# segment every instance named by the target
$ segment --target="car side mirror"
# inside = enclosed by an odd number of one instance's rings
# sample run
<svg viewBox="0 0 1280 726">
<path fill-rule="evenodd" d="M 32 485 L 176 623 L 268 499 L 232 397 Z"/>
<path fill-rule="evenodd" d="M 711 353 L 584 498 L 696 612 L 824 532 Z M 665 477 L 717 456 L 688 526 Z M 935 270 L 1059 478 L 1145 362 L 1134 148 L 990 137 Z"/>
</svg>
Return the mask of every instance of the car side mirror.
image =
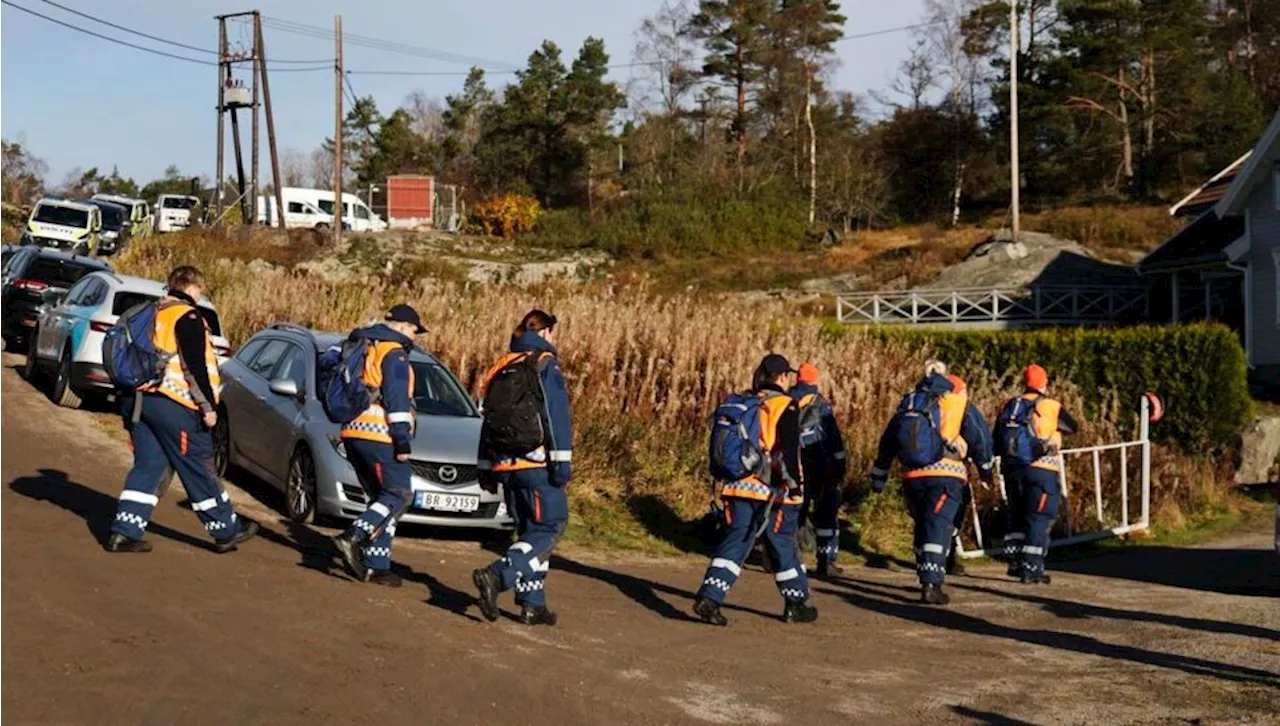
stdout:
<svg viewBox="0 0 1280 726">
<path fill-rule="evenodd" d="M 41 300 L 44 305 L 55 306 L 61 303 L 66 298 L 66 291 L 54 289 L 47 289 L 41 292 Z"/>
<path fill-rule="evenodd" d="M 270 382 L 269 386 L 269 390 L 273 393 L 281 396 L 300 399 L 301 395 L 296 382 L 291 379 L 277 379 Z"/>
</svg>

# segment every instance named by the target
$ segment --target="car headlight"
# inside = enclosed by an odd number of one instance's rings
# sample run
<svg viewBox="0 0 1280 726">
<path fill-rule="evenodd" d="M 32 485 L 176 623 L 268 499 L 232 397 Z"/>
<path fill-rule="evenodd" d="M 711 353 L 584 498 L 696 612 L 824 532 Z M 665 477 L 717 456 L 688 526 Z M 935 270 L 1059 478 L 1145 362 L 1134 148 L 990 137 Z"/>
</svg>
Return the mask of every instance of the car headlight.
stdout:
<svg viewBox="0 0 1280 726">
<path fill-rule="evenodd" d="M 336 452 L 344 459 L 348 458 L 343 440 L 337 436 L 329 436 L 330 443 L 334 446 Z"/>
</svg>

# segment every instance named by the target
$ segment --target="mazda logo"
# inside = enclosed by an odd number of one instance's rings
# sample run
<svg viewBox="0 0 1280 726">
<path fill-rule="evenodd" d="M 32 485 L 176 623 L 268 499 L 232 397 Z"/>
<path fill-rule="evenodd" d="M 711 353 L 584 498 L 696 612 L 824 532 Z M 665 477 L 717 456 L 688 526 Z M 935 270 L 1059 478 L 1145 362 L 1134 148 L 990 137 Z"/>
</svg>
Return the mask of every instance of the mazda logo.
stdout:
<svg viewBox="0 0 1280 726">
<path fill-rule="evenodd" d="M 440 466 L 437 471 L 440 481 L 444 483 L 452 483 L 456 481 L 458 477 L 458 469 L 454 466 L 446 465 L 444 466 Z"/>
</svg>

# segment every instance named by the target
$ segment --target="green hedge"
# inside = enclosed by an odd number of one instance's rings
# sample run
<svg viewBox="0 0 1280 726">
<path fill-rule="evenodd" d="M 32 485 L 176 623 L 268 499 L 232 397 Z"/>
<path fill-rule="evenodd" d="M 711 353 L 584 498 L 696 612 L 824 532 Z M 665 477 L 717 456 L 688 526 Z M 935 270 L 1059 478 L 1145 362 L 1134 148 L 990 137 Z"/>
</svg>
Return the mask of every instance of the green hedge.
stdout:
<svg viewBox="0 0 1280 726">
<path fill-rule="evenodd" d="M 879 333 L 887 339 L 925 346 L 956 369 L 981 367 L 1013 379 L 1029 362 L 1037 362 L 1048 370 L 1052 379 L 1069 379 L 1079 390 L 1088 408 L 1086 415 L 1095 416 L 1114 402 L 1127 404 L 1115 407 L 1114 414 L 1132 416 L 1133 405 L 1144 391 L 1154 390 L 1165 404 L 1165 419 L 1152 429 L 1152 438 L 1176 445 L 1187 453 L 1204 453 L 1230 443 L 1253 417 L 1253 403 L 1248 391 L 1245 355 L 1234 332 L 1222 325 L 1193 325 L 1173 327 L 1141 327 L 1117 329 L 1069 329 L 963 332 L 922 330 L 890 330 Z"/>
</svg>

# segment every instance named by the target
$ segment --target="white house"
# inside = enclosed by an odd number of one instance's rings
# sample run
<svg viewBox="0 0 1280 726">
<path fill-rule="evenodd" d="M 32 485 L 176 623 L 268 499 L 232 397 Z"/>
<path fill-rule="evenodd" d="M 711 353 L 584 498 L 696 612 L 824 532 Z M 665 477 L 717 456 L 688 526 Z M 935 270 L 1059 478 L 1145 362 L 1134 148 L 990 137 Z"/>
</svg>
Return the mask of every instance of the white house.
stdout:
<svg viewBox="0 0 1280 726">
<path fill-rule="evenodd" d="M 1156 277 L 1160 288 L 1169 292 L 1169 316 L 1174 323 L 1202 317 L 1221 320 L 1240 331 L 1254 381 L 1263 386 L 1280 391 L 1280 114 L 1279 110 L 1253 149 L 1170 210 L 1176 215 L 1190 209 L 1201 212 L 1197 218 L 1137 264 L 1142 274 Z"/>
</svg>

